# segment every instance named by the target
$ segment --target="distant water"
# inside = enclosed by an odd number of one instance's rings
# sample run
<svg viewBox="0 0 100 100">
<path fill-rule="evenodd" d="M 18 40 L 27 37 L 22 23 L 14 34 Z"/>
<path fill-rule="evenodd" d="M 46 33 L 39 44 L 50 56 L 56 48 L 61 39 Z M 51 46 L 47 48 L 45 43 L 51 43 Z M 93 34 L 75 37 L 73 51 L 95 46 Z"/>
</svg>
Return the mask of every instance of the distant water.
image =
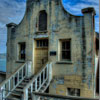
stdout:
<svg viewBox="0 0 100 100">
<path fill-rule="evenodd" d="M 0 59 L 0 71 L 6 72 L 6 59 Z"/>
</svg>

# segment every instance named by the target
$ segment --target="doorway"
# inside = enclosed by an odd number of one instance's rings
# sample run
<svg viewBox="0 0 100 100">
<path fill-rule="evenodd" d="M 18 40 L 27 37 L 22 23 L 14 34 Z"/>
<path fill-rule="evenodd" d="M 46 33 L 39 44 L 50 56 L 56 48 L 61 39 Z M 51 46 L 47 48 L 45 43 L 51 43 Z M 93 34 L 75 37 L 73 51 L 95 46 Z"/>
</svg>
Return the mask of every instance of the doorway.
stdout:
<svg viewBox="0 0 100 100">
<path fill-rule="evenodd" d="M 48 60 L 48 39 L 38 39 L 36 40 L 35 41 L 35 60 L 34 58 L 35 62 L 35 73 L 38 73 L 40 71 L 44 64 L 46 64 L 46 63 Z"/>
</svg>

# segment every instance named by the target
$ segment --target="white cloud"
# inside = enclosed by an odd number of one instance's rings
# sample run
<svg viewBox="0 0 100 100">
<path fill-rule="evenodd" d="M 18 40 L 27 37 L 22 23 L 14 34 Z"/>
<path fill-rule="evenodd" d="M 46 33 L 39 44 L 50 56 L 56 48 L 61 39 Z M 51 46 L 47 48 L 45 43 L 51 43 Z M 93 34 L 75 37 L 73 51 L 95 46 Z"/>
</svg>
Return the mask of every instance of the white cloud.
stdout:
<svg viewBox="0 0 100 100">
<path fill-rule="evenodd" d="M 17 24 L 20 22 L 25 12 L 25 7 L 26 3 L 24 2 L 18 2 L 14 0 L 0 0 L 0 52 L 5 52 L 6 51 L 6 47 L 7 33 L 6 24 L 11 23 L 9 22 L 13 22 Z"/>
<path fill-rule="evenodd" d="M 86 0 L 86 1 L 86 2 L 94 4 L 99 4 L 99 0 Z M 85 0 L 82 0 L 84 3 Z"/>
<path fill-rule="evenodd" d="M 25 11 L 25 7 L 26 3 L 24 2 L 18 2 L 15 0 L 0 0 L 0 52 L 5 52 L 6 50 L 6 44 L 7 36 L 6 32 L 7 34 L 6 28 L 6 24 L 11 23 L 9 22 L 13 22 L 17 24 L 20 22 L 24 15 Z M 86 7 L 90 7 L 91 6 L 95 8 L 96 10 L 97 15 L 95 25 L 96 23 L 96 31 L 99 31 L 99 16 L 98 18 L 99 14 L 99 0 L 81 0 L 82 2 L 78 2 L 72 6 L 71 3 L 71 1 L 69 0 L 70 1 L 66 0 L 65 1 L 65 2 L 67 1 L 67 3 L 64 4 L 65 9 L 66 9 L 73 14 L 78 15 L 83 14 L 81 13 L 81 9 L 82 9 Z M 86 3 L 82 3 L 84 2 L 85 2 Z M 74 0 L 73 1 L 74 3 Z"/>
<path fill-rule="evenodd" d="M 95 27 L 96 27 L 95 30 L 96 32 L 99 32 L 99 0 L 81 0 L 81 1 L 84 1 L 84 2 L 77 2 L 77 3 L 75 3 L 74 5 L 71 5 L 71 3 L 68 3 L 67 2 L 64 4 L 65 9 L 72 14 L 74 14 L 74 15 L 82 15 L 81 11 L 83 8 L 87 8 L 87 7 L 94 7 L 96 11 L 96 17 L 95 17 Z M 84 2 L 85 2 L 85 3 Z"/>
<path fill-rule="evenodd" d="M 6 24 L 6 23 L 9 23 L 10 21 L 9 18 L 13 17 L 12 18 L 17 18 L 18 17 L 20 18 L 18 19 L 19 21 L 17 21 L 15 20 L 15 22 L 19 23 L 20 20 L 21 20 L 22 17 L 21 15 L 23 15 L 25 10 L 25 2 L 16 2 L 15 0 L 0 0 L 0 22 L 1 22 L 3 23 Z M 20 17 L 19 17 L 20 16 Z"/>
<path fill-rule="evenodd" d="M 78 14 L 79 16 L 81 13 L 81 9 L 88 7 L 94 7 L 97 13 L 98 16 L 99 14 L 99 3 L 98 5 L 93 3 L 91 4 L 87 3 L 89 4 L 85 3 L 77 3 L 74 5 L 69 4 L 71 3 L 67 3 L 65 4 L 64 5 L 65 9 L 72 13 L 76 15 Z"/>
</svg>

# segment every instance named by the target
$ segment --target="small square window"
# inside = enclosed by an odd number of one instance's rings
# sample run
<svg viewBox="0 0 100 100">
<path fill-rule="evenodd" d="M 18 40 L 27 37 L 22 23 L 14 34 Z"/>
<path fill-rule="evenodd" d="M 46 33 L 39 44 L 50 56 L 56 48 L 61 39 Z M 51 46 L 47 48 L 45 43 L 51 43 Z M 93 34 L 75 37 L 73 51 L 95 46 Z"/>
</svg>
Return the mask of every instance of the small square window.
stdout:
<svg viewBox="0 0 100 100">
<path fill-rule="evenodd" d="M 67 91 L 68 91 L 68 95 L 73 96 L 80 96 L 80 89 L 72 88 L 68 88 Z"/>
</svg>

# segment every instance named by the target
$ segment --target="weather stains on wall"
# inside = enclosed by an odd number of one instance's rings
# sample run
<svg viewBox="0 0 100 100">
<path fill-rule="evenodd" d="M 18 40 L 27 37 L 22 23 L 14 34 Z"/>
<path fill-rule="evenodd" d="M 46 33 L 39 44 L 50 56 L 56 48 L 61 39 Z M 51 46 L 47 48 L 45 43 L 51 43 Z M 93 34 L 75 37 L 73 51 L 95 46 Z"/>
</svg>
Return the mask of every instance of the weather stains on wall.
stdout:
<svg viewBox="0 0 100 100">
<path fill-rule="evenodd" d="M 21 42 L 25 42 L 26 44 L 26 58 L 24 62 L 28 61 L 32 61 L 32 74 L 36 74 L 34 72 L 35 70 L 39 71 L 42 66 L 40 67 L 41 64 L 44 57 L 45 56 L 46 56 L 48 61 L 52 62 L 53 67 L 52 72 L 53 78 L 51 83 L 49 87 L 49 93 L 60 94 L 64 95 L 68 94 L 67 91 L 68 88 L 77 88 L 77 90 L 80 90 L 80 96 L 86 97 L 90 97 L 94 96 L 94 83 L 93 76 L 94 78 L 93 65 L 93 57 L 95 54 L 93 53 L 93 49 L 94 49 L 92 45 L 94 40 L 93 39 L 94 35 L 95 36 L 92 24 L 93 22 L 93 16 L 91 15 L 95 15 L 94 9 L 92 8 L 87 8 L 82 10 L 83 16 L 75 16 L 67 12 L 62 5 L 62 1 L 60 0 L 27 0 L 26 8 L 26 12 L 24 17 L 20 24 L 17 25 L 13 23 L 11 23 L 7 25 L 8 29 L 7 52 L 7 56 L 8 54 L 9 56 L 7 59 L 7 75 L 11 74 L 11 72 L 14 72 L 19 66 L 23 64 L 23 62 L 18 59 L 19 52 L 18 51 L 18 43 Z M 64 50 L 66 50 L 66 52 L 70 52 L 70 59 L 63 59 L 62 55 L 64 55 L 65 56 L 69 54 L 63 53 L 63 42 L 61 41 L 68 41 L 70 38 L 70 49 L 68 49 L 69 45 L 64 47 Z M 37 40 L 46 40 L 44 39 L 48 39 L 48 47 L 47 49 L 43 47 L 41 48 L 36 48 Z M 57 53 L 55 55 L 51 56 L 49 52 L 54 51 Z M 15 31 L 11 32 L 11 30 L 14 26 Z M 37 68 L 36 63 L 39 65 Z M 45 45 L 44 41 L 42 45 Z M 9 70 L 12 69 L 12 71 Z"/>
</svg>

